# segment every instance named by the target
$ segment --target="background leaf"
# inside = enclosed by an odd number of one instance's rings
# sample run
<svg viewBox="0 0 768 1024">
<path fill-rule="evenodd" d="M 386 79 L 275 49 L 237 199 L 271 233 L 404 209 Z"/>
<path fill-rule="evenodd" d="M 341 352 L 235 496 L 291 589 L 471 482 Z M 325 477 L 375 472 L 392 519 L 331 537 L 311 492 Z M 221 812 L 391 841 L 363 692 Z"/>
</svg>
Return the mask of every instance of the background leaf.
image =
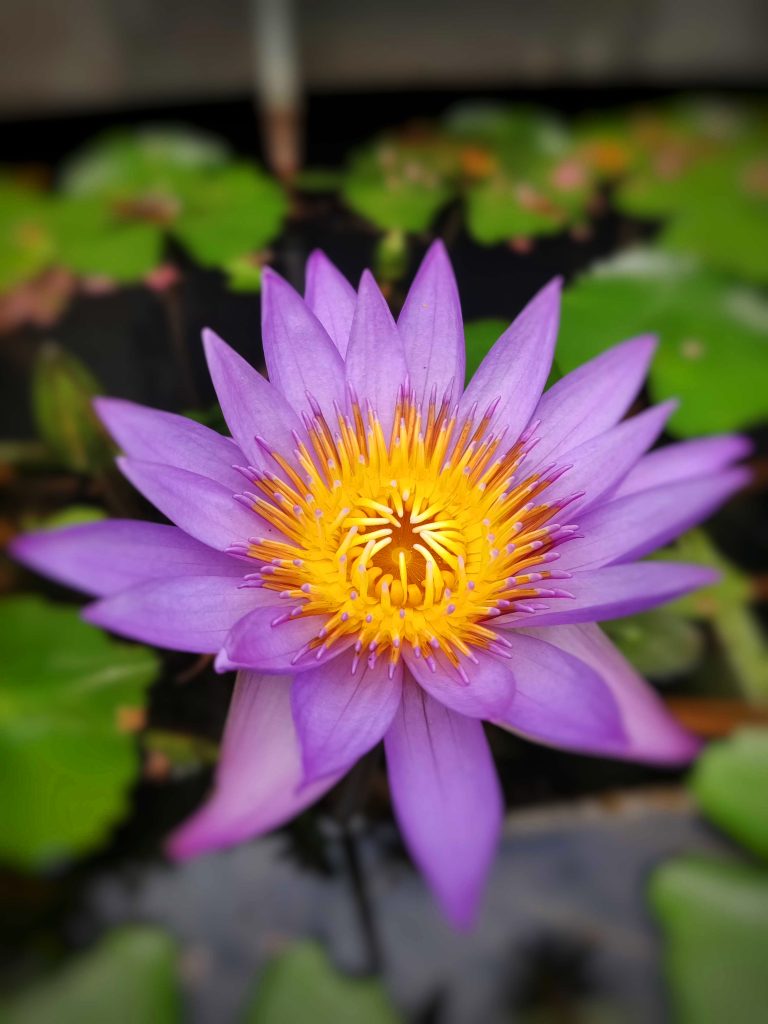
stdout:
<svg viewBox="0 0 768 1024">
<path fill-rule="evenodd" d="M 651 884 L 651 902 L 665 934 L 665 964 L 677 1021 L 681 1024 L 720 1024 L 724 1021 L 755 1023 L 763 1019 L 768 1001 L 768 872 L 739 864 L 690 858 L 669 861 L 656 871 Z"/>
<path fill-rule="evenodd" d="M 95 948 L 74 958 L 55 976 L 38 984 L 7 1004 L 0 1015 L 3 1024 L 135 1024 L 174 1024 L 182 1019 L 175 974 L 175 947 L 170 938 L 158 929 L 146 927 L 132 927 L 113 931 Z"/>
<path fill-rule="evenodd" d="M 75 607 L 53 604 L 38 597 L 24 596 L 0 601 L 0 818 L 0 858 L 23 869 L 41 868 L 97 847 L 125 810 L 128 791 L 139 765 L 135 740 L 120 717 L 142 708 L 145 691 L 159 670 L 158 657 L 147 648 L 114 642 L 99 630 L 82 621 Z"/>
<path fill-rule="evenodd" d="M 670 420 L 669 429 L 682 436 L 708 434 L 748 427 L 768 417 L 768 390 L 763 383 L 768 379 L 768 302 L 761 294 L 679 258 L 652 250 L 636 250 L 600 264 L 595 270 L 576 281 L 565 293 L 557 356 L 561 370 L 565 373 L 617 342 L 648 331 L 660 335 L 660 348 L 651 370 L 650 387 L 654 401 L 679 396 L 682 405 Z"/>
<path fill-rule="evenodd" d="M 694 767 L 691 779 L 691 788 L 700 807 L 709 818 L 738 842 L 768 860 L 768 729 L 744 729 L 725 740 L 709 746 L 700 757 Z"/>
<path fill-rule="evenodd" d="M 320 947 L 310 943 L 301 943 L 294 946 L 273 961 L 265 971 L 257 987 L 255 996 L 244 1018 L 246 1024 L 304 1024 L 311 1020 L 313 1024 L 396 1024 L 399 1020 L 379 983 L 375 980 L 354 978 L 342 975 L 335 970 Z"/>
</svg>

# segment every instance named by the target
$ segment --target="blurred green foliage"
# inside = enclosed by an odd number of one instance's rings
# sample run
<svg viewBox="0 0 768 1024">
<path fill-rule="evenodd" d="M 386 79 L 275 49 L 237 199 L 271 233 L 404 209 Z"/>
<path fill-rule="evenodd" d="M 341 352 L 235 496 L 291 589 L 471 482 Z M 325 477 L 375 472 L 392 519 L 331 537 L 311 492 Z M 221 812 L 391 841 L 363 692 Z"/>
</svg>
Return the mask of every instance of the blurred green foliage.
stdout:
<svg viewBox="0 0 768 1024">
<path fill-rule="evenodd" d="M 728 1020 L 744 1024 L 755 1024 L 764 1019 L 768 996 L 768 872 L 749 865 L 690 857 L 673 860 L 658 868 L 652 880 L 651 901 L 665 936 L 665 967 L 677 1024 L 721 1024 Z"/>
<path fill-rule="evenodd" d="M 136 926 L 112 931 L 94 948 L 75 957 L 52 977 L 28 989 L 0 1009 L 0 1023 L 5 1024 L 140 1024 L 175 1024 L 181 1020 L 181 1003 L 176 980 L 176 950 L 173 941 L 161 929 Z"/>
<path fill-rule="evenodd" d="M 48 343 L 40 349 L 33 368 L 31 392 L 32 408 L 39 437 L 60 465 L 75 472 L 96 474 L 112 466 L 116 450 L 93 407 L 93 399 L 104 390 L 86 367 L 74 356 L 53 343 Z"/>
<path fill-rule="evenodd" d="M 768 301 L 759 291 L 704 269 L 692 261 L 650 249 L 635 249 L 603 262 L 566 290 L 557 351 L 558 364 L 565 373 L 621 340 L 645 333 L 658 334 L 660 345 L 650 371 L 649 387 L 653 400 L 680 398 L 680 406 L 669 421 L 669 430 L 683 437 L 747 428 L 768 418 Z"/>
<path fill-rule="evenodd" d="M 245 1024 L 304 1024 L 309 1020 L 316 1024 L 396 1024 L 401 1019 L 392 1008 L 378 980 L 346 977 L 337 972 L 320 946 L 306 942 L 295 944 L 271 962 L 260 979 L 253 1000 L 244 1017 Z"/>
<path fill-rule="evenodd" d="M 53 192 L 44 192 L 5 176 L 0 185 L 0 293 L 9 291 L 52 267 L 62 267 L 78 275 L 118 284 L 142 283 L 162 264 L 167 240 L 175 241 L 200 265 L 224 271 L 235 290 L 258 290 L 260 275 L 243 276 L 242 267 L 280 232 L 287 212 L 287 198 L 278 183 L 253 163 L 237 160 L 221 142 L 193 129 L 169 126 L 111 132 L 93 141 L 67 163 Z"/>
<path fill-rule="evenodd" d="M 694 768 L 691 780 L 691 787 L 697 802 L 707 816 L 735 840 L 768 861 L 768 730 L 755 728 L 743 730 L 723 741 L 710 746 L 699 759 Z"/>
<path fill-rule="evenodd" d="M 133 733 L 143 718 L 144 694 L 159 671 L 159 657 L 148 648 L 112 641 L 101 631 L 82 621 L 76 607 L 54 604 L 39 597 L 21 596 L 0 601 L 0 818 L 0 859 L 23 869 L 44 868 L 97 847 L 127 808 L 128 793 L 139 766 L 138 751 Z"/>
<path fill-rule="evenodd" d="M 92 949 L 74 957 L 52 977 L 26 989 L 0 1007 L 0 1024 L 177 1024 L 183 1019 L 178 974 L 178 951 L 172 939 L 160 929 L 146 926 L 132 926 L 111 931 Z M 395 1024 L 400 1021 L 377 980 L 347 977 L 337 972 L 320 946 L 308 942 L 291 945 L 268 964 L 239 1018 L 246 1024 Z"/>
<path fill-rule="evenodd" d="M 682 857 L 667 862 L 655 871 L 650 890 L 651 903 L 664 931 L 666 971 L 671 990 L 676 1021 L 682 1024 L 719 1024 L 726 1019 L 749 1024 L 763 1020 L 768 1002 L 768 827 L 768 729 L 748 729 L 707 748 L 692 771 L 691 789 L 703 812 L 734 839 L 767 861 L 759 866 L 738 861 Z"/>
</svg>

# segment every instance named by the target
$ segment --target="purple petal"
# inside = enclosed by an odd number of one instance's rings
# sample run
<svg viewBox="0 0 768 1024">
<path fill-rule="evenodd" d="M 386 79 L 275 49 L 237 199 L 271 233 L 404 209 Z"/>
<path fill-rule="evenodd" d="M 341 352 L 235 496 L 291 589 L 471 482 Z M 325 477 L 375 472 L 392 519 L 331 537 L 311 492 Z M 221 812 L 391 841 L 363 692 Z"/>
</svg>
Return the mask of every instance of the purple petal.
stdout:
<svg viewBox="0 0 768 1024">
<path fill-rule="evenodd" d="M 327 775 L 345 771 L 380 741 L 389 727 L 401 700 L 403 671 L 399 663 L 390 679 L 387 659 L 379 658 L 372 669 L 363 660 L 353 675 L 351 669 L 351 658 L 343 655 L 326 666 L 310 669 L 295 676 L 292 689 L 292 710 L 302 750 L 305 784 Z"/>
<path fill-rule="evenodd" d="M 306 269 L 305 300 L 307 305 L 323 326 L 343 358 L 347 350 L 356 302 L 356 293 L 353 287 L 322 251 L 316 250 L 310 255 Z"/>
<path fill-rule="evenodd" d="M 539 401 L 551 367 L 559 320 L 561 288 L 561 280 L 557 278 L 552 281 L 535 296 L 498 340 L 482 362 L 469 384 L 460 405 L 460 415 L 468 415 L 476 402 L 479 416 L 498 399 L 492 423 L 496 428 L 506 429 L 505 443 L 511 446 L 523 431 Z"/>
<path fill-rule="evenodd" d="M 223 576 L 242 577 L 247 568 L 243 562 L 205 546 L 175 527 L 134 520 L 107 520 L 54 530 L 37 531 L 17 538 L 10 547 L 11 554 L 28 567 L 59 582 L 90 594 L 101 596 L 117 592 L 147 580 L 172 576 Z"/>
<path fill-rule="evenodd" d="M 388 442 L 399 389 L 407 378 L 407 368 L 402 340 L 385 299 L 369 271 L 363 271 L 346 357 L 346 379 L 361 400 L 369 399 L 381 422 Z"/>
<path fill-rule="evenodd" d="M 213 850 L 228 847 L 278 827 L 318 799 L 336 783 L 338 777 L 331 777 L 299 789 L 302 778 L 301 756 L 290 709 L 290 679 L 242 672 L 238 676 L 226 726 L 213 794 L 207 803 L 172 835 L 167 847 L 170 855 L 176 859 L 185 859 Z"/>
<path fill-rule="evenodd" d="M 330 423 L 335 422 L 334 402 L 345 405 L 344 378 L 344 363 L 338 350 L 317 318 L 294 289 L 271 269 L 265 269 L 263 277 L 262 302 L 262 336 L 265 360 L 270 380 L 296 412 L 311 412 L 313 407 L 307 395 L 314 397 Z"/>
<path fill-rule="evenodd" d="M 436 388 L 438 403 L 446 392 L 456 396 L 463 390 L 465 371 L 465 345 L 460 303 L 455 277 L 444 244 L 439 239 L 431 245 L 416 275 L 403 306 L 397 325 L 403 342 L 410 379 L 418 403 L 428 400 L 432 389 Z"/>
<path fill-rule="evenodd" d="M 503 715 L 511 704 L 514 693 L 514 682 L 509 661 L 479 649 L 472 650 L 477 663 L 465 659 L 463 666 L 467 679 L 462 678 L 441 653 L 424 652 L 418 659 L 408 648 L 404 653 L 407 666 L 412 676 L 433 698 L 452 710 L 469 717 L 488 719 Z"/>
<path fill-rule="evenodd" d="M 266 674 L 293 674 L 316 667 L 336 657 L 352 643 L 354 638 L 350 638 L 348 643 L 337 643 L 328 648 L 319 646 L 310 650 L 305 650 L 311 641 L 316 640 L 326 620 L 324 616 L 301 616 L 283 620 L 290 607 L 284 601 L 278 604 L 257 609 L 236 623 L 226 640 L 216 665 L 218 671 L 228 671 L 234 668 L 246 668 Z"/>
<path fill-rule="evenodd" d="M 447 918 L 458 928 L 470 928 L 475 918 L 500 835 L 503 798 L 481 722 L 454 713 L 433 699 L 406 676 L 403 699 L 385 740 L 389 780 L 395 815 L 409 853 L 426 878 Z"/>
<path fill-rule="evenodd" d="M 119 399 L 99 398 L 94 403 L 97 412 L 114 439 L 126 455 L 140 460 L 170 465 L 205 476 L 233 490 L 242 489 L 242 476 L 231 467 L 244 463 L 243 454 L 232 440 L 188 418 Z"/>
<path fill-rule="evenodd" d="M 627 755 L 629 743 L 617 702 L 611 690 L 595 671 L 584 662 L 553 645 L 533 636 L 516 634 L 513 641 L 512 664 L 517 686 L 515 698 L 508 714 L 494 723 L 539 743 L 597 755 Z"/>
<path fill-rule="evenodd" d="M 237 621 L 267 599 L 267 591 L 240 588 L 236 578 L 206 576 L 184 576 L 169 579 L 149 581 L 104 598 L 88 606 L 82 614 L 86 621 L 128 638 L 168 649 L 202 653 L 218 653 L 229 632 Z"/>
<path fill-rule="evenodd" d="M 716 475 L 655 488 L 615 500 L 591 510 L 579 520 L 580 535 L 563 546 L 560 565 L 564 570 L 594 568 L 613 563 L 635 560 L 664 545 L 686 530 L 705 519 L 729 497 L 750 481 L 749 471 L 737 468 Z"/>
<path fill-rule="evenodd" d="M 187 533 L 210 547 L 223 551 L 235 543 L 244 543 L 254 536 L 266 536 L 280 540 L 282 535 L 255 513 L 236 500 L 231 490 L 203 476 L 178 468 L 126 458 L 118 458 L 118 463 L 123 473 L 132 484 L 169 519 Z"/>
<path fill-rule="evenodd" d="M 642 458 L 619 485 L 612 497 L 622 497 L 667 484 L 715 473 L 750 454 L 753 446 L 748 438 L 737 435 L 724 435 L 716 437 L 701 438 L 664 446 Z"/>
<path fill-rule="evenodd" d="M 619 707 L 627 739 L 626 750 L 613 752 L 612 756 L 672 766 L 686 764 L 695 756 L 700 747 L 699 741 L 680 726 L 666 710 L 661 700 L 652 689 L 635 671 L 595 624 L 547 627 L 531 630 L 530 635 L 561 648 L 594 669 L 611 691 Z"/>
<path fill-rule="evenodd" d="M 572 579 L 566 581 L 565 588 L 574 595 L 573 599 L 561 598 L 552 601 L 548 611 L 503 616 L 494 620 L 494 627 L 518 625 L 523 627 L 600 621 L 635 614 L 717 581 L 719 574 L 713 570 L 702 566 L 663 562 L 643 562 L 575 572 Z"/>
<path fill-rule="evenodd" d="M 203 330 L 203 342 L 209 370 L 226 422 L 233 436 L 251 463 L 260 467 L 264 456 L 255 439 L 258 435 L 263 437 L 273 449 L 289 456 L 295 448 L 293 432 L 301 430 L 301 423 L 280 392 L 210 329 Z"/>
<path fill-rule="evenodd" d="M 615 425 L 626 412 L 642 386 L 657 342 L 652 336 L 642 336 L 615 346 L 574 370 L 553 385 L 542 397 L 532 416 L 532 420 L 541 422 L 535 432 L 541 438 L 533 453 L 537 464 L 550 460 L 568 449 L 572 449 Z"/>
<path fill-rule="evenodd" d="M 569 516 L 577 509 L 584 510 L 594 505 L 597 500 L 612 490 L 660 435 L 667 420 L 677 406 L 676 402 L 670 401 L 653 407 L 562 454 L 560 460 L 562 464 L 572 466 L 545 492 L 545 501 L 552 502 L 564 499 L 579 492 L 584 492 L 584 496 L 571 503 L 568 508 Z"/>
</svg>

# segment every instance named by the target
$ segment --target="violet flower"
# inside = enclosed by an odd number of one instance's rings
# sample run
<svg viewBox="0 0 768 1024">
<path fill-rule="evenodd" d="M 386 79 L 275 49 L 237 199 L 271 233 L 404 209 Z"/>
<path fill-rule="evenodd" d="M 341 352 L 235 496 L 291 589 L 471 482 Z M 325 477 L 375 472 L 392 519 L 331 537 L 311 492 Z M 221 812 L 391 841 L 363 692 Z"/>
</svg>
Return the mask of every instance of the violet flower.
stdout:
<svg viewBox="0 0 768 1024">
<path fill-rule="evenodd" d="M 669 401 L 622 421 L 642 384 L 655 346 L 650 336 L 624 341 L 542 392 L 553 360 L 561 285 L 555 280 L 539 293 L 498 340 L 465 390 L 464 336 L 455 278 L 440 242 L 428 251 L 396 324 L 371 274 L 364 273 L 358 293 L 320 252 L 309 258 L 305 299 L 271 270 L 264 273 L 262 338 L 269 382 L 209 330 L 204 335 L 205 353 L 232 439 L 181 417 L 112 398 L 97 401 L 99 414 L 126 455 L 118 461 L 126 477 L 175 525 L 113 520 L 24 536 L 15 543 L 16 558 L 47 575 L 100 597 L 84 611 L 88 621 L 132 639 L 172 649 L 215 654 L 218 670 L 239 669 L 212 798 L 170 840 L 171 855 L 181 859 L 246 840 L 284 823 L 331 788 L 360 757 L 384 739 L 393 807 L 406 844 L 450 921 L 466 928 L 474 918 L 500 834 L 503 800 L 481 721 L 487 720 L 535 741 L 575 751 L 668 765 L 684 764 L 698 748 L 593 622 L 648 609 L 713 580 L 705 567 L 638 560 L 710 514 L 748 479 L 745 469 L 731 467 L 748 449 L 742 437 L 726 436 L 668 445 L 648 455 L 674 406 Z"/>
</svg>

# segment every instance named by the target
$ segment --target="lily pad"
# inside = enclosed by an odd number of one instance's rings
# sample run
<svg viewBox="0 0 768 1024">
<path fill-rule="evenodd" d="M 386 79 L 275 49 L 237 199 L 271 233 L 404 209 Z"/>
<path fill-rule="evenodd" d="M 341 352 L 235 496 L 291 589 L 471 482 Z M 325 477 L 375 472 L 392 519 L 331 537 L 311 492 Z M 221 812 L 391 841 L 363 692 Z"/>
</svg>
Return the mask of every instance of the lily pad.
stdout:
<svg viewBox="0 0 768 1024">
<path fill-rule="evenodd" d="M 465 322 L 466 364 L 466 382 L 468 383 L 493 345 L 508 326 L 508 322 L 498 318 L 488 318 Z"/>
<path fill-rule="evenodd" d="M 401 1019 L 392 1008 L 379 982 L 371 979 L 350 978 L 335 971 L 321 947 L 311 943 L 301 943 L 292 947 L 272 962 L 265 971 L 257 987 L 255 996 L 244 1018 L 246 1024 L 305 1024 L 309 1019 L 315 1024 L 358 1024 L 364 1020 L 367 1024 L 396 1024 Z"/>
<path fill-rule="evenodd" d="M 700 628 L 695 624 L 665 610 L 654 610 L 645 613 L 604 623 L 603 627 L 613 641 L 640 673 L 660 682 L 674 678 L 692 670 L 699 662 L 704 652 L 704 639 Z"/>
<path fill-rule="evenodd" d="M 34 366 L 32 381 L 32 408 L 39 436 L 62 465 L 78 473 L 98 472 L 112 466 L 115 449 L 93 407 L 93 399 L 103 390 L 88 369 L 74 356 L 53 343 L 49 343 L 41 348 Z"/>
<path fill-rule="evenodd" d="M 743 730 L 725 740 L 709 746 L 697 761 L 692 774 L 691 785 L 695 798 L 706 815 L 734 839 L 763 858 L 768 858 L 768 730 L 755 728 Z"/>
<path fill-rule="evenodd" d="M 562 370 L 567 371 L 623 339 L 647 332 L 659 334 L 660 348 L 651 370 L 650 389 L 655 401 L 677 396 L 682 403 L 670 420 L 669 429 L 683 437 L 752 427 L 768 418 L 768 389 L 763 385 L 768 376 L 768 302 L 761 293 L 698 266 L 689 260 L 651 249 L 639 249 L 605 262 L 577 281 L 565 294 L 558 348 L 558 361 Z"/>
<path fill-rule="evenodd" d="M 428 143 L 405 145 L 385 138 L 353 154 L 343 181 L 342 195 L 348 206 L 382 230 L 419 233 L 427 230 L 437 214 L 456 194 L 456 164 L 451 160 L 446 161 L 438 145 Z"/>
<path fill-rule="evenodd" d="M 3 175 L 0 179 L 0 292 L 6 292 L 36 276 L 49 266 L 55 251 L 55 243 L 49 223 L 50 199 L 40 191 L 25 186 Z"/>
<path fill-rule="evenodd" d="M 756 1022 L 764 1019 L 768 996 L 768 872 L 737 863 L 682 858 L 665 863 L 652 878 L 651 902 L 665 934 L 665 966 L 675 1012 L 675 1020 L 683 1024 L 720 1024 L 724 1021 Z"/>
<path fill-rule="evenodd" d="M 79 273 L 98 273 L 123 283 L 144 279 L 162 260 L 164 239 L 172 235 L 202 266 L 225 270 L 236 288 L 242 288 L 243 275 L 232 262 L 245 259 L 272 239 L 280 230 L 287 212 L 287 199 L 279 184 L 256 166 L 233 160 L 225 146 L 209 136 L 178 128 L 112 133 L 94 142 L 68 165 L 62 179 L 64 194 L 59 218 L 73 218 L 82 226 L 80 232 L 65 232 L 61 248 L 62 263 Z M 248 291 L 258 283 L 251 275 Z"/>
<path fill-rule="evenodd" d="M 54 604 L 32 595 L 0 601 L 0 817 L 0 858 L 22 869 L 42 869 L 98 847 L 126 810 L 128 791 L 139 767 L 136 743 L 126 722 L 144 700 L 144 693 L 159 671 L 158 657 L 148 648 L 114 642 L 102 632 L 81 620 L 75 607 Z"/>
<path fill-rule="evenodd" d="M 656 554 L 655 559 L 707 565 L 718 570 L 720 577 L 717 583 L 676 600 L 664 608 L 667 613 L 708 621 L 718 637 L 729 666 L 740 691 L 749 700 L 759 703 L 768 700 L 768 645 L 759 621 L 751 606 L 753 599 L 752 586 L 747 576 L 725 558 L 717 549 L 704 531 L 690 531 L 673 545 Z"/>
<path fill-rule="evenodd" d="M 147 927 L 131 927 L 113 931 L 94 949 L 75 958 L 50 979 L 41 982 L 5 1005 L 0 1014 L 3 1024 L 139 1024 L 175 1024 L 181 1020 L 181 1007 L 176 978 L 176 950 L 171 938 L 158 929 Z"/>
</svg>

